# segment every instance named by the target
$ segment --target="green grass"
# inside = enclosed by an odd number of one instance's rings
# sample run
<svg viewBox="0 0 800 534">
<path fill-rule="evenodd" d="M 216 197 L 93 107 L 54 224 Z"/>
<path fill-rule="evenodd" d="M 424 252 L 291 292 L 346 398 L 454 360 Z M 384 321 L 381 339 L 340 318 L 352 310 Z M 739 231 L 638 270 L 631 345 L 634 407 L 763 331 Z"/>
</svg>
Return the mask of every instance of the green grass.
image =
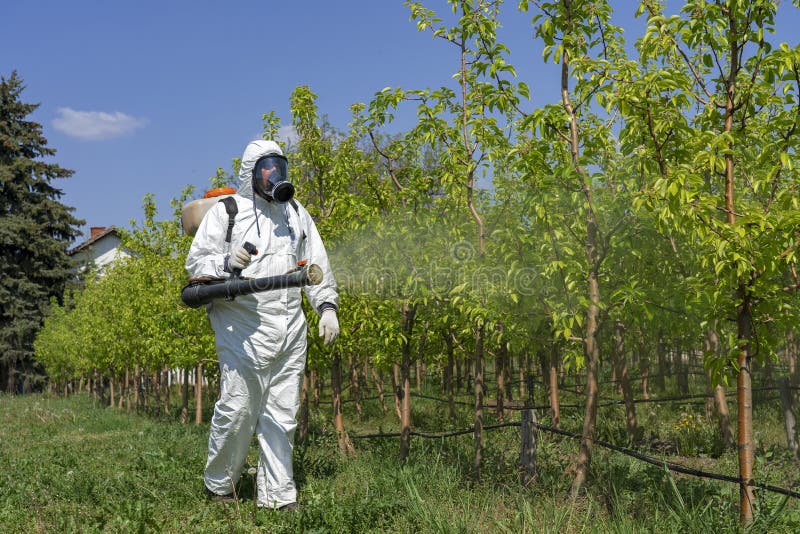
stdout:
<svg viewBox="0 0 800 534">
<path fill-rule="evenodd" d="M 297 449 L 295 461 L 301 511 L 287 514 L 254 509 L 252 477 L 245 475 L 239 486 L 241 499 L 236 507 L 205 501 L 202 479 L 208 428 L 133 415 L 97 406 L 85 395 L 66 399 L 37 395 L 22 397 L 0 396 L 0 532 L 578 532 L 738 532 L 738 486 L 670 473 L 612 452 L 595 449 L 588 492 L 576 500 L 569 497 L 570 463 L 578 445 L 572 440 L 542 434 L 538 454 L 540 473 L 536 486 L 522 490 L 517 481 L 519 429 L 508 428 L 487 433 L 481 484 L 470 482 L 473 450 L 471 435 L 439 440 L 413 439 L 411 457 L 403 465 L 397 460 L 398 442 L 394 439 L 355 440 L 357 455 L 341 457 L 324 408 L 312 414 L 310 443 Z M 785 455 L 777 409 L 757 407 L 757 478 L 782 487 L 797 481 L 797 466 Z M 754 532 L 800 532 L 800 503 L 759 491 L 759 510 Z M 735 452 L 715 450 L 716 445 L 701 428 L 691 446 L 699 452 L 696 458 L 667 457 L 708 471 L 736 474 Z M 653 405 L 641 409 L 640 418 L 651 439 L 676 440 L 675 427 L 690 407 Z M 440 404 L 414 399 L 415 426 L 428 431 L 467 427 L 472 423 L 466 409 L 452 425 Z M 382 413 L 376 401 L 366 401 L 362 417 L 352 415 L 353 405 L 345 405 L 352 432 L 396 431 L 396 416 Z M 598 426 L 599 437 L 622 444 L 619 429 L 611 422 L 623 419 L 610 410 Z M 564 414 L 564 428 L 579 429 L 580 413 Z M 258 454 L 254 444 L 248 457 L 254 464 Z"/>
</svg>

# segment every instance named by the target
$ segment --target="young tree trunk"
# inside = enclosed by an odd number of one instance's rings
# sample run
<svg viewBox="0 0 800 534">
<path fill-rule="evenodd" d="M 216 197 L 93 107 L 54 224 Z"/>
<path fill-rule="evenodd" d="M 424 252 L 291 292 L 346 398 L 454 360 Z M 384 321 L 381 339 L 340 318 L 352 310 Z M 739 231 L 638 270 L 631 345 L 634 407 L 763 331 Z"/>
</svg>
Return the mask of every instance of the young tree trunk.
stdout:
<svg viewBox="0 0 800 534">
<path fill-rule="evenodd" d="M 793 402 L 793 396 L 791 395 L 789 379 L 787 377 L 783 377 L 778 380 L 781 404 L 782 409 L 784 416 L 785 427 L 787 438 L 787 447 L 792 454 L 795 460 L 800 460 L 800 444 L 798 444 L 798 437 L 797 424 Z"/>
<path fill-rule="evenodd" d="M 495 371 L 497 388 L 496 397 L 496 416 L 499 422 L 505 422 L 505 406 L 504 408 L 506 393 L 506 363 L 508 355 L 507 346 L 502 337 L 503 324 L 499 325 L 501 339 L 500 344 L 495 361 Z"/>
<path fill-rule="evenodd" d="M 624 337 L 624 325 L 619 321 L 615 321 L 615 328 L 614 360 L 620 387 L 622 391 L 626 412 L 626 426 L 629 442 L 634 443 L 638 438 L 639 431 L 634 399 L 632 388 L 628 373 L 628 369 L 625 352 Z"/>
<path fill-rule="evenodd" d="M 109 407 L 114 409 L 116 400 L 115 393 L 115 383 L 113 371 L 109 377 Z"/>
<path fill-rule="evenodd" d="M 511 377 L 513 373 L 513 367 L 514 357 L 508 354 L 507 345 L 504 349 L 505 353 L 503 371 L 504 375 L 505 393 L 504 395 L 508 402 L 513 402 L 514 398 L 513 387 Z"/>
<path fill-rule="evenodd" d="M 750 280 L 740 279 L 735 298 L 737 305 L 737 339 L 741 341 L 738 350 L 738 365 L 739 369 L 737 381 L 739 477 L 743 480 L 740 486 L 740 523 L 747 528 L 752 523 L 755 503 L 755 493 L 752 485 L 754 456 L 752 428 L 752 378 L 751 374 L 752 306 L 750 291 L 753 281 L 752 274 Z M 734 114 L 737 110 L 736 97 L 736 85 L 740 67 L 740 31 L 744 29 L 739 29 L 733 7 L 729 7 L 724 13 L 727 17 L 730 42 L 728 72 L 724 79 L 726 93 L 723 131 L 729 136 L 733 132 L 734 122 Z M 735 187 L 735 169 L 733 137 L 730 137 L 725 155 L 725 202 L 726 222 L 733 228 L 736 222 Z"/>
<path fill-rule="evenodd" d="M 416 386 L 417 392 L 422 392 L 422 388 L 426 373 L 425 356 L 425 351 L 427 339 L 427 335 L 429 323 L 425 321 L 422 329 L 420 332 L 420 336 L 417 353 L 416 364 Z"/>
<path fill-rule="evenodd" d="M 611 387 L 616 390 L 616 394 L 621 394 L 621 388 L 618 377 L 617 372 L 617 366 L 615 361 L 613 361 L 611 366 L 611 370 L 610 383 Z"/>
<path fill-rule="evenodd" d="M 340 452 L 343 454 L 351 454 L 355 451 L 345 429 L 342 410 L 341 381 L 341 357 L 338 350 L 334 350 L 334 353 L 331 368 L 331 383 L 332 397 L 333 417 L 334 427 L 337 433 Z"/>
<path fill-rule="evenodd" d="M 474 413 L 474 448 L 475 454 L 473 466 L 473 479 L 475 483 L 481 482 L 481 474 L 482 454 L 484 442 L 483 431 L 483 408 L 484 386 L 483 352 L 484 340 L 484 326 L 481 324 L 477 326 L 475 341 L 476 341 L 474 363 L 475 372 Z"/>
<path fill-rule="evenodd" d="M 547 393 L 549 394 L 551 384 L 549 377 L 552 354 L 548 356 L 547 347 L 543 345 L 539 347 L 536 353 L 536 359 L 539 365 L 543 385 Z"/>
<path fill-rule="evenodd" d="M 150 382 L 154 391 L 154 395 L 153 412 L 157 416 L 161 406 L 161 371 L 155 371 L 150 378 Z"/>
<path fill-rule="evenodd" d="M 530 408 L 522 411 L 521 420 L 521 432 L 520 471 L 522 487 L 528 487 L 534 483 L 538 475 L 537 466 L 537 430 L 536 426 L 537 422 L 535 410 Z"/>
<path fill-rule="evenodd" d="M 519 391 L 519 399 L 525 399 L 526 393 L 525 385 L 527 368 L 528 368 L 528 358 L 527 354 L 522 354 L 519 356 L 518 369 Z"/>
<path fill-rule="evenodd" d="M 198 363 L 195 369 L 195 385 L 194 389 L 195 393 L 195 425 L 202 425 L 202 384 L 203 374 L 202 363 Z"/>
<path fill-rule="evenodd" d="M 548 369 L 548 378 L 549 400 L 553 425 L 555 428 L 560 429 L 560 407 L 558 381 L 558 370 L 560 363 L 560 355 L 557 343 L 551 343 L 550 352 L 550 359 Z"/>
<path fill-rule="evenodd" d="M 474 364 L 474 360 L 471 360 L 468 364 L 465 362 L 464 370 L 466 374 L 465 379 L 465 392 L 468 394 L 473 394 Z"/>
<path fill-rule="evenodd" d="M 707 419 L 710 420 L 714 419 L 715 411 L 715 399 L 714 392 L 712 386 L 712 377 L 710 372 L 706 373 L 707 380 L 706 393 L 707 397 L 705 403 L 705 414 Z"/>
<path fill-rule="evenodd" d="M 462 36 L 461 47 L 461 69 L 460 84 L 461 88 L 463 147 L 467 155 L 468 161 L 465 168 L 465 187 L 467 207 L 476 224 L 478 243 L 478 258 L 484 260 L 486 251 L 486 237 L 484 221 L 478 210 L 474 197 L 475 173 L 478 166 L 473 159 L 478 143 L 469 138 L 469 123 L 467 94 L 469 85 L 467 71 L 467 53 L 464 39 Z M 475 445 L 474 478 L 475 483 L 480 482 L 483 444 L 483 397 L 485 392 L 484 369 L 483 365 L 484 323 L 480 323 L 477 327 L 474 364 L 475 390 L 475 415 L 474 438 Z M 462 15 L 466 17 L 466 8 L 462 7 Z"/>
<path fill-rule="evenodd" d="M 145 413 L 150 413 L 150 396 L 154 393 L 152 385 L 152 378 L 147 371 L 143 371 L 142 376 L 142 389 L 143 409 Z"/>
<path fill-rule="evenodd" d="M 589 280 L 589 305 L 586 322 L 585 352 L 586 356 L 586 400 L 582 438 L 577 459 L 576 473 L 572 486 L 572 493 L 576 494 L 580 492 L 587 480 L 593 446 L 593 441 L 595 432 L 599 390 L 599 349 L 597 341 L 599 313 L 599 284 L 596 274 L 593 270 Z"/>
<path fill-rule="evenodd" d="M 569 135 L 567 141 L 573 169 L 578 177 L 582 196 L 586 234 L 583 244 L 586 257 L 587 281 L 586 294 L 588 305 L 586 312 L 584 345 L 586 361 L 586 400 L 582 437 L 576 463 L 576 471 L 572 486 L 572 493 L 577 495 L 587 481 L 595 432 L 599 389 L 599 358 L 598 335 L 600 311 L 600 296 L 599 273 L 602 257 L 598 248 L 599 232 L 598 220 L 594 212 L 592 182 L 591 178 L 581 162 L 581 147 L 578 118 L 569 92 L 569 73 L 570 58 L 568 48 L 564 48 L 561 59 L 561 99 L 569 127 Z M 572 8 L 572 0 L 562 0 L 567 26 L 564 33 L 569 34 L 575 31 Z"/>
<path fill-rule="evenodd" d="M 362 404 L 360 382 L 358 367 L 356 360 L 356 356 L 352 355 L 350 359 L 350 386 L 351 396 L 355 402 L 357 415 L 360 417 L 362 414 Z"/>
<path fill-rule="evenodd" d="M 454 350 L 452 334 L 450 332 L 446 332 L 444 336 L 447 352 L 447 362 L 445 368 L 445 375 L 444 384 L 448 402 L 448 412 L 450 420 L 454 422 L 456 419 L 456 412 L 454 398 L 454 393 L 453 389 L 454 385 L 454 378 L 453 373 L 455 364 L 454 357 Z"/>
<path fill-rule="evenodd" d="M 119 395 L 117 408 L 121 411 L 125 402 L 126 403 L 129 397 L 129 372 L 126 366 L 123 376 L 121 378 L 122 382 L 121 382 Z"/>
<path fill-rule="evenodd" d="M 365 358 L 364 364 L 360 369 L 360 378 L 362 390 L 362 394 L 367 397 L 370 393 L 370 386 L 369 382 L 368 377 L 370 377 L 372 372 L 372 368 L 369 362 L 368 358 Z"/>
<path fill-rule="evenodd" d="M 309 408 L 310 398 L 309 392 L 311 379 L 308 367 L 306 365 L 303 377 L 301 388 L 300 401 L 300 405 L 296 438 L 296 442 L 299 446 L 305 443 L 308 433 Z"/>
<path fill-rule="evenodd" d="M 169 416 L 171 412 L 171 372 L 169 368 L 165 365 L 163 372 L 164 380 L 164 413 Z"/>
<path fill-rule="evenodd" d="M 649 354 L 644 344 L 639 344 L 639 350 L 640 358 L 639 365 L 641 381 L 641 386 L 643 398 L 646 400 L 650 400 L 649 387 Z"/>
<path fill-rule="evenodd" d="M 402 413 L 401 404 L 403 395 L 400 380 L 400 367 L 397 362 L 393 362 L 393 367 L 391 375 L 392 381 L 392 386 L 394 394 L 394 403 L 397 417 L 402 424 Z"/>
<path fill-rule="evenodd" d="M 377 372 L 375 368 L 371 367 L 370 371 L 377 390 L 382 411 L 384 414 L 387 412 L 387 408 L 385 400 L 384 390 L 383 383 L 383 376 L 382 372 Z"/>
<path fill-rule="evenodd" d="M 746 287 L 742 285 L 739 291 L 741 302 L 738 307 L 737 320 L 738 339 L 742 341 L 739 347 L 738 360 L 739 372 L 737 382 L 738 432 L 739 475 L 742 480 L 740 487 L 740 521 L 744 524 L 752 524 L 755 501 L 755 495 L 752 483 L 753 479 L 754 451 L 752 428 L 752 388 L 750 342 L 752 337 L 751 326 L 752 322 L 750 298 Z"/>
<path fill-rule="evenodd" d="M 139 407 L 140 397 L 139 393 L 140 373 L 139 366 L 135 365 L 134 369 L 133 384 L 132 388 L 134 397 L 134 406 L 137 412 L 139 411 Z"/>
<path fill-rule="evenodd" d="M 685 396 L 689 394 L 689 369 L 688 354 L 680 342 L 677 342 L 675 349 L 675 363 L 678 370 L 678 385 L 680 394 Z"/>
<path fill-rule="evenodd" d="M 460 358 L 456 357 L 455 360 L 455 365 L 456 391 L 461 392 L 462 390 L 463 382 L 462 367 L 462 363 Z"/>
<path fill-rule="evenodd" d="M 790 326 L 786 331 L 786 354 L 791 388 L 796 388 L 800 387 L 800 366 L 798 366 L 797 356 L 798 354 L 796 341 L 794 335 L 793 330 Z"/>
<path fill-rule="evenodd" d="M 666 388 L 666 377 L 668 373 L 666 358 L 666 351 L 662 333 L 659 331 L 657 347 L 657 355 L 658 373 L 656 377 L 656 386 L 662 394 Z"/>
<path fill-rule="evenodd" d="M 181 402 L 181 413 L 180 420 L 182 424 L 188 423 L 189 387 L 189 369 L 184 367 L 183 372 L 183 378 L 181 386 L 182 397 Z"/>
<path fill-rule="evenodd" d="M 401 428 L 400 451 L 399 455 L 402 461 L 406 460 L 410 451 L 410 437 L 412 419 L 411 416 L 410 399 L 411 391 L 410 376 L 411 360 L 411 336 L 413 332 L 414 322 L 416 310 L 416 304 L 412 305 L 405 301 L 402 308 L 403 324 L 403 331 L 405 335 L 405 339 L 402 344 L 401 351 L 401 375 L 400 379 L 402 384 L 401 413 Z"/>
<path fill-rule="evenodd" d="M 724 444 L 726 448 L 730 448 L 734 445 L 733 433 L 729 415 L 729 410 L 724 387 L 720 384 L 712 385 L 712 378 L 709 370 L 707 374 L 710 389 L 713 388 L 713 399 L 715 411 L 717 415 L 718 427 Z M 716 357 L 720 357 L 719 337 L 715 326 L 707 332 L 706 339 L 706 349 Z"/>
<path fill-rule="evenodd" d="M 129 367 L 125 367 L 124 373 L 119 376 L 117 399 L 117 406 L 121 411 L 124 407 L 126 411 L 129 411 L 131 402 L 132 390 L 131 392 L 132 384 L 132 373 Z M 75 385 L 74 381 L 72 385 Z"/>
<path fill-rule="evenodd" d="M 97 384 L 98 380 L 98 373 L 96 369 L 93 369 L 92 372 L 91 385 L 92 383 L 92 396 L 93 402 L 97 402 L 98 392 L 98 388 Z"/>
<path fill-rule="evenodd" d="M 311 372 L 311 377 L 313 393 L 313 400 L 315 408 L 319 408 L 320 396 L 321 395 L 322 377 L 316 370 L 312 369 Z"/>
</svg>

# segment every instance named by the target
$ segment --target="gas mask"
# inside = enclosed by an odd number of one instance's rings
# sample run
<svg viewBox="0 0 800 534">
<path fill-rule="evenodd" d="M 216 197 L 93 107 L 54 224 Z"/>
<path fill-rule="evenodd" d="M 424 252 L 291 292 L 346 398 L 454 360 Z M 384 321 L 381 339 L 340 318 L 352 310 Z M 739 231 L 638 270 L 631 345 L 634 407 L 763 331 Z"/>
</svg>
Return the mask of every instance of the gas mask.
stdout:
<svg viewBox="0 0 800 534">
<path fill-rule="evenodd" d="M 288 181 L 287 164 L 287 159 L 282 155 L 272 154 L 260 158 L 256 163 L 253 172 L 253 177 L 252 181 L 253 189 L 258 195 L 268 201 L 286 202 L 292 199 L 294 194 L 295 189 L 292 183 Z"/>
</svg>

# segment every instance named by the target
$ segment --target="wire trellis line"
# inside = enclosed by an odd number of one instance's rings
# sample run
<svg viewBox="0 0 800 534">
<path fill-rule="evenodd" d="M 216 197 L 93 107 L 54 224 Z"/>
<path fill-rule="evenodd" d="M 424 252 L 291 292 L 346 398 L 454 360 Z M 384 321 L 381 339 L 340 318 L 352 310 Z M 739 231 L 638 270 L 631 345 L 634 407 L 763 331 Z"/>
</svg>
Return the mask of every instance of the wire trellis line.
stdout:
<svg viewBox="0 0 800 534">
<path fill-rule="evenodd" d="M 653 465 L 666 468 L 672 471 L 699 477 L 740 484 L 744 483 L 757 488 L 789 496 L 800 500 L 800 492 L 754 481 L 746 482 L 743 478 L 719 474 L 690 468 L 655 458 L 650 457 L 628 448 L 615 445 L 605 441 L 596 439 L 591 439 L 593 443 L 607 449 L 613 450 Z M 536 428 L 553 433 L 576 439 L 583 439 L 582 435 L 543 425 L 536 423 L 532 423 Z"/>
<path fill-rule="evenodd" d="M 677 397 L 667 397 L 643 399 L 634 399 L 632 403 L 637 404 L 667 402 L 677 402 L 686 401 L 694 399 L 709 399 L 713 398 L 713 394 L 697 394 Z M 510 411 L 516 411 L 532 408 L 520 403 L 520 401 L 507 401 L 503 408 Z M 426 399 L 449 404 L 449 400 L 417 393 L 412 393 L 411 397 Z M 604 407 L 624 405 L 625 401 L 622 399 L 615 399 L 609 401 L 598 403 L 598 407 Z M 585 408 L 585 404 L 573 404 L 559 403 L 559 408 L 564 409 L 581 409 Z M 474 403 L 454 400 L 452 404 L 474 407 Z M 551 405 L 535 405 L 531 407 L 540 410 L 549 410 Z M 497 406 L 495 402 L 488 401 L 484 403 L 484 408 L 496 408 Z M 761 399 L 761 403 L 773 400 L 777 400 L 778 397 L 770 397 L 765 399 Z M 754 391 L 770 391 L 778 388 L 762 388 Z M 725 395 L 730 396 L 737 394 L 736 392 L 730 392 Z"/>
<path fill-rule="evenodd" d="M 651 457 L 628 448 L 620 446 L 598 439 L 591 439 L 592 443 L 604 448 L 617 452 L 655 466 L 665 468 L 671 471 L 697 477 L 739 484 L 745 483 L 750 486 L 760 489 L 788 496 L 800 500 L 800 492 L 768 484 L 751 481 L 747 482 L 742 478 L 689 468 L 672 462 Z M 472 427 L 467 429 L 445 433 L 429 433 L 410 431 L 408 435 L 429 439 L 439 439 L 474 433 L 476 428 Z M 537 423 L 531 423 L 534 427 L 540 430 L 575 439 L 585 439 L 582 435 L 555 428 Z M 349 435 L 349 439 L 401 438 L 402 433 L 381 433 L 358 435 Z M 481 427 L 485 431 L 508 427 L 521 427 L 521 422 L 509 422 Z"/>
</svg>

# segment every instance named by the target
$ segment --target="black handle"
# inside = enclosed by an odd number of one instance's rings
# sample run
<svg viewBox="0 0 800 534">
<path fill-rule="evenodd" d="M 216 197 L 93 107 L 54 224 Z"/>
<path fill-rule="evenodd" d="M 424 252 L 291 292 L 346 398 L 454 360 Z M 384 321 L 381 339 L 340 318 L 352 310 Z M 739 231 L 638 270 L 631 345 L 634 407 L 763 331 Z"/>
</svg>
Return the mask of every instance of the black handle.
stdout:
<svg viewBox="0 0 800 534">
<path fill-rule="evenodd" d="M 256 255 L 258 252 L 257 248 L 253 244 L 249 242 L 245 242 L 242 247 L 251 255 Z"/>
</svg>

